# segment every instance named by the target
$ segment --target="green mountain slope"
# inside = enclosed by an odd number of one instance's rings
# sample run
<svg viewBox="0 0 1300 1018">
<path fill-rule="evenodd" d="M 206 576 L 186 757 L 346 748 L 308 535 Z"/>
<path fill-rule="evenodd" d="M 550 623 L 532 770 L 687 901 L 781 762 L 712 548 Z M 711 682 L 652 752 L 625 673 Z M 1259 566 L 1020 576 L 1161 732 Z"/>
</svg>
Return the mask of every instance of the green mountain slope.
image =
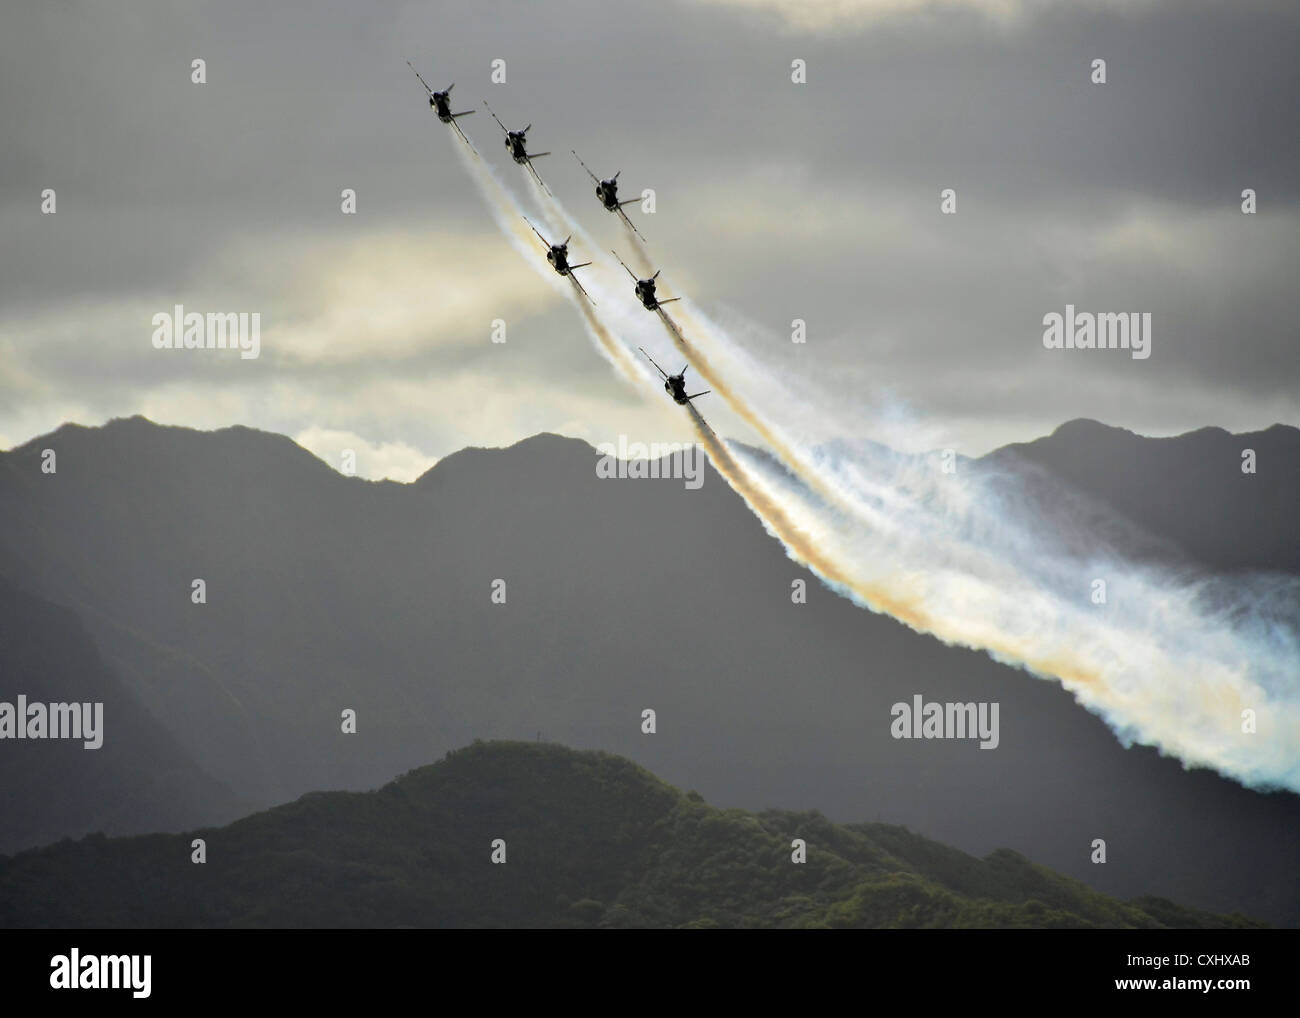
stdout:
<svg viewBox="0 0 1300 1018">
<path fill-rule="evenodd" d="M 980 860 L 890 825 L 835 825 L 816 812 L 720 810 L 665 783 L 624 758 L 541 743 L 478 742 L 370 793 L 317 793 L 215 830 L 115 839 L 95 835 L 0 859 L 0 924 L 10 927 L 495 927 L 1065 927 L 1237 927 L 1258 925 L 1249 920 L 1190 910 L 1159 899 L 1119 902 L 1004 850 Z M 206 840 L 207 863 L 191 863 L 191 839 Z M 792 863 L 792 841 L 806 841 L 807 863 Z M 505 840 L 506 863 L 491 862 L 494 839 Z"/>
</svg>

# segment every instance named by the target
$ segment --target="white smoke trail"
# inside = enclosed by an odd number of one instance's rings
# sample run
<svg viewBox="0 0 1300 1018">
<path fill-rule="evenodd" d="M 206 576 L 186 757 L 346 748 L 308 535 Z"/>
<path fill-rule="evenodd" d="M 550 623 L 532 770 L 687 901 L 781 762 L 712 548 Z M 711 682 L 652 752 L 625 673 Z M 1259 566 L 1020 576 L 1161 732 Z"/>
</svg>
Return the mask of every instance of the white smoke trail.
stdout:
<svg viewBox="0 0 1300 1018">
<path fill-rule="evenodd" d="M 908 595 L 919 609 L 904 621 L 949 643 L 982 649 L 999 659 L 1060 680 L 1084 706 L 1105 718 L 1123 742 L 1151 744 L 1191 765 L 1209 766 L 1252 787 L 1300 789 L 1300 582 L 1280 575 L 1208 581 L 1131 563 L 1103 546 L 1089 555 L 1061 549 L 1060 538 L 1024 509 L 1025 479 L 963 468 L 946 475 L 940 458 L 891 455 L 879 447 L 827 445 L 792 436 L 814 432 L 829 401 L 793 397 L 722 329 L 689 304 L 683 317 L 691 342 L 683 344 L 703 377 L 752 415 L 763 406 L 760 431 L 802 484 L 785 484 L 780 497 L 795 521 L 816 517 L 828 526 L 819 537 L 824 555 L 854 565 L 845 591 L 872 608 L 889 610 L 878 594 Z M 1117 523 L 1058 485 L 1053 492 L 1074 504 L 1057 507 L 1066 518 L 1115 529 Z M 779 473 L 738 452 L 742 465 L 779 486 Z M 1106 580 L 1106 604 L 1094 604 L 1092 582 Z M 786 422 L 773 422 L 771 411 L 786 411 Z"/>
<path fill-rule="evenodd" d="M 600 351 L 623 378 L 635 383 L 644 376 L 633 357 L 620 342 L 615 340 L 594 313 L 590 305 L 574 288 L 571 280 L 560 277 L 546 261 L 546 247 L 525 219 L 526 211 L 498 177 L 492 167 L 467 145 L 453 143 L 466 170 L 479 187 L 500 227 L 523 257 L 555 288 L 575 300 Z M 554 243 L 563 238 L 556 235 L 563 226 L 547 217 L 547 225 L 553 233 L 545 239 Z M 535 193 L 545 197 L 545 193 L 538 188 Z"/>
<path fill-rule="evenodd" d="M 1153 745 L 1190 765 L 1211 767 L 1250 786 L 1300 789 L 1300 647 L 1295 620 L 1300 584 L 1278 576 L 1266 590 L 1258 578 L 1239 585 L 1202 582 L 1127 562 L 1117 554 L 1062 551 L 1057 538 L 1024 512 L 1020 478 L 992 478 L 964 468 L 946 474 L 938 457 L 903 456 L 871 444 L 817 441 L 830 401 L 794 393 L 689 301 L 673 305 L 672 339 L 703 380 L 761 435 L 791 474 L 713 433 L 693 405 L 690 414 L 712 461 L 791 556 L 855 602 L 953 644 L 974 648 L 1040 676 L 1058 679 L 1083 705 L 1106 719 L 1122 742 Z M 625 272 L 571 218 L 556 199 L 533 185 L 549 229 L 579 239 L 574 259 L 595 261 L 582 277 L 598 308 L 580 302 L 588 326 L 606 356 L 627 376 L 659 384 L 635 353 L 635 346 L 652 347 L 659 324 L 633 301 Z M 507 232 L 518 242 L 519 206 L 487 167 L 475 175 Z M 1107 581 L 1106 604 L 1092 603 L 1093 579 Z M 1084 521 L 1098 518 L 1081 502 L 1070 515 Z M 533 246 L 523 252 L 536 262 L 543 254 L 529 231 Z M 1242 722 L 1253 711 L 1255 731 Z"/>
<path fill-rule="evenodd" d="M 619 217 L 626 243 L 625 245 L 630 254 L 627 260 L 633 271 L 643 278 L 651 276 L 655 271 L 643 241 L 633 230 L 623 218 Z"/>
</svg>

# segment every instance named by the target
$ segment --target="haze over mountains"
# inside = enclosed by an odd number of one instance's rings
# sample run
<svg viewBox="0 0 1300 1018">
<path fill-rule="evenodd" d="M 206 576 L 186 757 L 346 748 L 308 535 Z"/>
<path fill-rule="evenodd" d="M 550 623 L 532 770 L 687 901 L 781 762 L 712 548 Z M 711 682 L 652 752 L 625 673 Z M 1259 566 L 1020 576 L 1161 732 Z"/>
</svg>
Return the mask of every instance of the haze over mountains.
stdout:
<svg viewBox="0 0 1300 1018">
<path fill-rule="evenodd" d="M 83 748 L 83 741 L 50 740 L 2 744 L 4 776 L 0 781 L 0 850 L 53 841 L 71 832 L 98 831 L 121 833 L 177 828 L 237 817 L 251 807 L 201 770 L 178 741 L 172 737 L 104 663 L 88 633 L 72 611 L 36 598 L 0 578 L 0 646 L 3 650 L 1 699 L 12 704 L 20 691 L 32 702 L 102 703 L 114 736 L 92 752 Z"/>
<path fill-rule="evenodd" d="M 1300 571 L 1300 429 L 1279 424 L 1260 432 L 1234 435 L 1220 428 L 1205 428 L 1172 438 L 1152 439 L 1087 420 L 1074 420 L 1063 425 L 1047 438 L 997 449 L 978 462 L 1002 468 L 1031 462 L 1052 477 L 1088 494 L 1178 553 L 1162 556 L 1176 562 L 1178 554 L 1199 565 L 1218 571 L 1251 570 Z M 1257 472 L 1247 474 L 1240 469 L 1245 448 L 1255 451 Z"/>
<path fill-rule="evenodd" d="M 599 479 L 587 444 L 544 434 L 502 450 L 465 450 L 443 460 L 411 486 L 343 477 L 286 438 L 237 427 L 207 434 L 131 418 L 91 429 L 70 425 L 0 456 L 0 566 L 6 623 L 1 698 L 75 699 L 106 691 L 106 746 L 49 771 L 49 745 L 4 743 L 6 802 L 0 852 L 90 830 L 143 831 L 215 823 L 319 789 L 371 789 L 476 738 L 541 739 L 619 753 L 725 807 L 818 809 L 837 821 L 887 820 L 981 855 L 1005 846 L 1113 895 L 1161 895 L 1200 907 L 1300 925 L 1300 796 L 1256 793 L 1143 748 L 1128 749 L 1057 685 L 921 635 L 839 598 L 793 562 L 715 472 L 694 492 L 677 480 Z M 1197 568 L 1300 570 L 1300 430 L 1279 426 L 1245 437 L 1208 429 L 1175 439 L 1151 440 L 1089 422 L 1071 422 L 1041 441 L 998 451 L 972 465 L 993 472 L 1032 469 L 1036 504 L 1076 504 L 1081 493 L 1115 517 L 1102 535 L 1145 535 L 1130 551 Z M 919 694 L 930 700 L 1000 702 L 1001 745 L 988 752 L 967 741 L 897 741 L 889 737 L 890 706 Z M 1236 465 L 1246 444 L 1266 463 L 1292 465 L 1244 477 Z M 1108 863 L 1089 863 L 1093 839 L 1107 840 Z M 808 604 L 790 602 L 793 579 L 808 581 Z M 57 450 L 57 474 L 40 472 L 42 449 Z M 356 735 L 340 732 L 340 711 L 357 711 Z M 113 758 L 99 788 L 78 780 Z M 657 711 L 657 733 L 641 733 L 642 709 Z M 193 579 L 206 580 L 207 604 L 191 603 Z M 506 581 L 506 604 L 491 601 L 495 579 Z M 1088 540 L 1093 528 L 1069 528 L 1070 540 Z"/>
</svg>

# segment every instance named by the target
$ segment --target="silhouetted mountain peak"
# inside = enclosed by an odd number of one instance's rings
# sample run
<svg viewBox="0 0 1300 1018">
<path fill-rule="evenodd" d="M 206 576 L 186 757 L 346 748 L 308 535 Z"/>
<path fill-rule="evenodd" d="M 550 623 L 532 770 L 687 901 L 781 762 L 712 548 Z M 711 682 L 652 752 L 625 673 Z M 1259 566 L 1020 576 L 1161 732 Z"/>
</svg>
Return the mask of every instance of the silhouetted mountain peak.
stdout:
<svg viewBox="0 0 1300 1018">
<path fill-rule="evenodd" d="M 1300 429 L 1280 424 L 1255 432 L 1234 434 L 1213 425 L 1175 436 L 1154 439 L 1087 419 L 1075 419 L 1060 426 L 1048 437 L 998 448 L 979 461 L 1000 469 L 1028 463 L 1076 490 L 1098 500 L 1149 534 L 1178 547 L 1190 558 L 1218 570 L 1257 569 L 1300 570 L 1300 524 L 1294 508 L 1300 499 Z"/>
<path fill-rule="evenodd" d="M 1083 440 L 1096 439 L 1100 437 L 1116 438 L 1123 437 L 1134 438 L 1138 437 L 1134 432 L 1118 427 L 1104 424 L 1089 418 L 1075 418 L 1058 426 L 1047 439 L 1040 439 L 1036 441 L 1056 440 L 1073 442 Z"/>
<path fill-rule="evenodd" d="M 586 465 L 595 454 L 594 448 L 584 441 L 547 432 L 542 432 L 504 447 L 469 446 L 443 457 L 414 482 L 417 486 L 431 483 L 432 476 L 443 475 L 469 468 L 509 467 L 526 459 L 541 459 L 551 462 L 580 460 Z"/>
<path fill-rule="evenodd" d="M 1218 425 L 1209 425 L 1176 435 L 1156 437 L 1142 435 L 1128 429 L 1105 424 L 1089 418 L 1076 418 L 1061 424 L 1048 436 L 1027 442 L 1010 444 L 1004 449 L 1022 449 L 1032 447 L 1055 447 L 1062 443 L 1077 444 L 1083 442 L 1109 442 L 1117 446 L 1121 444 L 1143 445 L 1154 443 L 1166 443 L 1218 445 L 1227 440 L 1249 443 L 1265 436 L 1272 441 L 1284 444 L 1289 443 L 1296 454 L 1300 456 L 1300 429 L 1286 424 L 1277 423 L 1259 431 L 1234 433 Z M 1000 449 L 988 455 L 995 455 Z"/>
<path fill-rule="evenodd" d="M 548 433 L 541 433 L 504 447 L 468 447 L 442 458 L 414 482 L 415 487 L 427 494 L 459 490 L 483 495 L 482 486 L 486 485 L 494 492 L 551 489 L 557 477 L 572 483 L 594 475 L 597 452 L 584 441 Z"/>
<path fill-rule="evenodd" d="M 272 473 L 291 476 L 308 471 L 324 475 L 337 473 L 330 466 L 285 435 L 240 425 L 211 430 L 156 423 L 141 414 L 123 418 L 113 418 L 100 427 L 68 422 L 49 434 L 37 437 L 3 455 L 22 459 L 39 455 L 44 448 L 53 448 L 59 455 L 60 468 L 69 462 L 112 464 L 128 469 L 131 464 L 142 468 L 178 471 L 188 466 L 195 471 L 213 471 L 219 463 L 224 471 Z"/>
</svg>

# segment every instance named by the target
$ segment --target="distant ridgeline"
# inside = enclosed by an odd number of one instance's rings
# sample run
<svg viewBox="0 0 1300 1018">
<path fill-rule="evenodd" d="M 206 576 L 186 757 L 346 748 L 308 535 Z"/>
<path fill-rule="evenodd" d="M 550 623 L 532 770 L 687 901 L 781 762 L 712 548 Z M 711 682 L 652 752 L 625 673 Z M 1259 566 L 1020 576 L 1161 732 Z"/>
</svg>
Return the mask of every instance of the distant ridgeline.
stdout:
<svg viewBox="0 0 1300 1018">
<path fill-rule="evenodd" d="M 981 860 L 891 825 L 831 823 L 817 812 L 719 810 L 617 756 L 539 743 L 476 743 L 370 793 L 316 793 L 218 829 L 116 839 L 95 835 L 0 859 L 0 922 L 9 927 L 968 927 L 1241 928 L 1261 925 L 1239 916 L 1224 917 L 1148 897 L 1123 903 L 1002 849 Z"/>
</svg>

